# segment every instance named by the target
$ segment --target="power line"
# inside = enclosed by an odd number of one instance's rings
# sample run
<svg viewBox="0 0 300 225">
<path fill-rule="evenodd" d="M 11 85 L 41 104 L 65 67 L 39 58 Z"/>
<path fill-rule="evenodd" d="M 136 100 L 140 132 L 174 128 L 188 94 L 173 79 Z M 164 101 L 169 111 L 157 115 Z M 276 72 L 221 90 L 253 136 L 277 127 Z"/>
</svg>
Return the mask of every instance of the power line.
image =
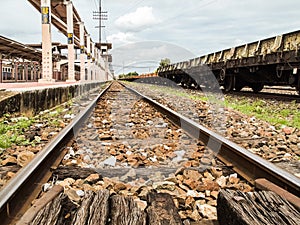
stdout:
<svg viewBox="0 0 300 225">
<path fill-rule="evenodd" d="M 127 13 L 134 8 L 146 0 L 137 0 L 132 4 L 133 5 L 129 7 L 123 11 L 122 12 L 122 13 L 117 14 L 119 15 L 114 16 L 112 20 L 114 20 L 123 15 Z"/>
<path fill-rule="evenodd" d="M 180 12 L 175 14 L 176 15 L 171 16 L 168 18 L 164 19 L 161 26 L 159 26 L 160 29 L 166 26 L 169 26 L 170 24 L 165 22 L 172 21 L 176 20 L 175 19 L 183 16 L 187 13 L 194 12 L 192 11 L 198 10 L 207 6 L 213 4 L 219 0 L 212 0 L 205 2 L 205 0 L 203 0 L 203 4 L 202 4 L 199 6 L 191 8 L 189 8 L 185 10 L 181 10 L 177 11 Z M 201 2 L 200 0 L 199 3 Z"/>
<path fill-rule="evenodd" d="M 93 1 L 95 5 L 96 10 L 98 8 L 98 4 L 97 4 L 96 0 L 93 0 Z"/>
<path fill-rule="evenodd" d="M 105 42 L 107 42 L 107 36 L 106 31 L 107 30 L 103 29 L 103 34 Z"/>
<path fill-rule="evenodd" d="M 125 66 L 119 65 L 112 65 L 113 67 L 126 68 L 150 68 L 148 67 L 152 68 L 156 68 L 158 66 L 127 66 L 123 65 Z"/>
</svg>

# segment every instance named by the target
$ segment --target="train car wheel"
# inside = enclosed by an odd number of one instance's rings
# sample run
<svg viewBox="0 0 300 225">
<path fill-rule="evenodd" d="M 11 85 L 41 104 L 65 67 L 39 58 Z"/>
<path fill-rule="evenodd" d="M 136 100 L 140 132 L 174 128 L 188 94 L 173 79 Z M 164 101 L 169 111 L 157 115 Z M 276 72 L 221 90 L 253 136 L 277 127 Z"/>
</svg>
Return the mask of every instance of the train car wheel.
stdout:
<svg viewBox="0 0 300 225">
<path fill-rule="evenodd" d="M 299 96 L 300 94 L 300 86 L 298 86 L 297 85 L 296 90 Z"/>
<path fill-rule="evenodd" d="M 234 81 L 233 76 L 226 76 L 224 82 L 224 86 L 225 92 L 229 92 L 232 91 L 234 86 L 233 81 Z"/>
<path fill-rule="evenodd" d="M 221 81 L 224 81 L 226 77 L 226 70 L 225 69 L 221 69 L 220 72 L 219 77 Z"/>
<path fill-rule="evenodd" d="M 256 84 L 252 84 L 251 87 L 253 91 L 253 92 L 257 93 L 261 91 L 264 87 L 264 84 L 260 83 L 254 83 Z"/>
<path fill-rule="evenodd" d="M 299 95 L 300 95 L 300 74 L 298 77 L 298 86 L 297 84 L 296 89 Z"/>
</svg>

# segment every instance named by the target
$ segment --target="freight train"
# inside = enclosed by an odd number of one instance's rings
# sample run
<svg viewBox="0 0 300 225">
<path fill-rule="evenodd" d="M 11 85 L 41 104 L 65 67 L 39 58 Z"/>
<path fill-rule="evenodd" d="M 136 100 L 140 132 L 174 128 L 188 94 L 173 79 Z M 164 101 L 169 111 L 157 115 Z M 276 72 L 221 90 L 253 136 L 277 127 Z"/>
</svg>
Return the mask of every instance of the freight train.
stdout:
<svg viewBox="0 0 300 225">
<path fill-rule="evenodd" d="M 274 86 L 288 86 L 295 87 L 300 95 L 300 30 L 261 40 L 224 50 L 205 55 L 185 61 L 168 65 L 158 68 L 158 76 L 169 79 L 183 86 L 190 87 L 198 87 L 202 85 L 206 85 L 204 77 L 208 69 L 213 74 L 217 84 L 226 91 L 234 90 L 239 91 L 244 87 L 248 86 L 255 92 L 261 91 L 265 85 Z"/>
</svg>

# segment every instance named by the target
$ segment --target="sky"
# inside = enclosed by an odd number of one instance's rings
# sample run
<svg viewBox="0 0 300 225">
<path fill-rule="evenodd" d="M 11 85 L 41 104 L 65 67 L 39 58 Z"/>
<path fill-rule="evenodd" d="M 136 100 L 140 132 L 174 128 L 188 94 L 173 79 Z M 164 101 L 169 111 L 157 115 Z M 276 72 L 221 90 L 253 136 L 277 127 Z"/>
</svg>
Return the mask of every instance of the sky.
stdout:
<svg viewBox="0 0 300 225">
<path fill-rule="evenodd" d="M 128 71 L 143 70 L 147 72 L 154 70 L 161 59 L 168 58 L 173 62 L 186 60 L 225 49 L 300 29 L 300 0 L 184 0 L 102 0 L 102 11 L 108 11 L 108 20 L 103 22 L 104 27 L 102 35 L 102 41 L 112 43 L 113 65 L 116 73 Z M 41 43 L 41 15 L 27 0 L 1 0 L 0 13 L 0 35 L 10 38 L 23 43 Z M 99 0 L 72 0 L 94 42 L 98 40 L 97 22 L 92 17 L 93 12 L 98 10 Z M 66 43 L 67 39 L 53 27 L 53 41 Z"/>
</svg>

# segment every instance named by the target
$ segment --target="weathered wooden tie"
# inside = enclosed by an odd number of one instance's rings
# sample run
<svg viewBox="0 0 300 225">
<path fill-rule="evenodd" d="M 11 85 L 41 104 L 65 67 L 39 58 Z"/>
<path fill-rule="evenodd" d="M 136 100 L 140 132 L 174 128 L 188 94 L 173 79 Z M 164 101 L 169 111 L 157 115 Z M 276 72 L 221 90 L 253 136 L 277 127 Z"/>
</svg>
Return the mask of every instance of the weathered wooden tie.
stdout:
<svg viewBox="0 0 300 225">
<path fill-rule="evenodd" d="M 60 214 L 61 208 L 61 202 L 63 193 L 63 187 L 59 186 L 54 186 L 49 192 L 45 193 L 43 197 L 36 201 L 34 205 L 28 210 L 18 222 L 17 225 L 24 225 L 29 224 L 33 225 L 46 224 L 52 225 L 50 224 L 56 224 L 58 217 L 59 212 Z"/>
<path fill-rule="evenodd" d="M 135 176 L 140 177 L 144 177 L 146 178 L 150 176 L 148 175 L 154 174 L 159 171 L 162 175 L 168 176 L 170 174 L 174 173 L 179 169 L 177 168 L 152 168 L 150 174 L 148 168 L 138 168 L 134 169 L 130 168 L 106 168 L 102 169 L 98 168 L 97 169 L 89 168 L 81 168 L 76 166 L 70 167 L 62 167 L 64 166 L 53 169 L 52 170 L 52 171 L 55 177 L 56 175 L 58 180 L 63 180 L 67 178 L 80 179 L 84 179 L 88 177 L 88 176 L 92 174 L 96 174 L 96 173 L 100 175 L 100 179 L 102 177 L 114 178 L 112 177 L 120 177 L 124 176 L 131 171 L 134 170 Z M 200 171 L 204 171 L 206 169 L 199 168 L 198 170 Z"/>
<path fill-rule="evenodd" d="M 287 224 L 292 225 L 296 225 L 300 224 L 300 213 L 286 200 L 280 196 L 272 192 L 263 191 L 259 192 L 254 192 L 244 193 L 239 191 L 225 190 L 221 190 L 218 197 L 217 204 L 217 210 L 218 220 L 221 225 L 259 225 L 263 224 L 270 225 L 276 225 L 280 224 L 283 225 Z"/>
<path fill-rule="evenodd" d="M 140 209 L 137 204 L 134 200 L 133 197 L 129 197 L 119 196 L 116 195 L 111 197 L 111 225 L 146 225 L 146 220 L 147 216 L 145 212 Z"/>
<path fill-rule="evenodd" d="M 62 191 L 62 187 L 58 186 L 55 186 L 31 207 L 18 223 L 18 225 L 32 224 L 30 225 L 44 224 L 89 225 L 147 225 L 181 225 L 182 223 L 176 207 L 175 206 L 171 196 L 169 194 L 150 192 L 147 197 L 147 203 L 148 207 L 146 209 L 140 206 L 134 198 L 130 196 L 110 195 L 109 190 L 102 190 L 97 192 L 89 191 L 85 192 L 85 195 L 79 204 L 71 201 Z"/>
<path fill-rule="evenodd" d="M 149 220 L 149 224 L 154 225 L 181 225 L 182 223 L 181 219 L 178 213 L 178 211 L 174 204 L 172 197 L 168 194 L 164 193 L 155 193 L 151 192 L 148 196 L 148 200 L 147 200 L 150 205 L 147 209 L 148 216 Z"/>
<path fill-rule="evenodd" d="M 91 191 L 87 191 L 79 209 L 78 210 L 75 216 L 74 216 L 72 224 L 75 225 L 81 225 L 85 224 L 92 225 L 105 225 L 108 219 L 109 211 L 109 198 L 110 194 L 108 190 L 104 190 L 96 193 Z"/>
</svg>

